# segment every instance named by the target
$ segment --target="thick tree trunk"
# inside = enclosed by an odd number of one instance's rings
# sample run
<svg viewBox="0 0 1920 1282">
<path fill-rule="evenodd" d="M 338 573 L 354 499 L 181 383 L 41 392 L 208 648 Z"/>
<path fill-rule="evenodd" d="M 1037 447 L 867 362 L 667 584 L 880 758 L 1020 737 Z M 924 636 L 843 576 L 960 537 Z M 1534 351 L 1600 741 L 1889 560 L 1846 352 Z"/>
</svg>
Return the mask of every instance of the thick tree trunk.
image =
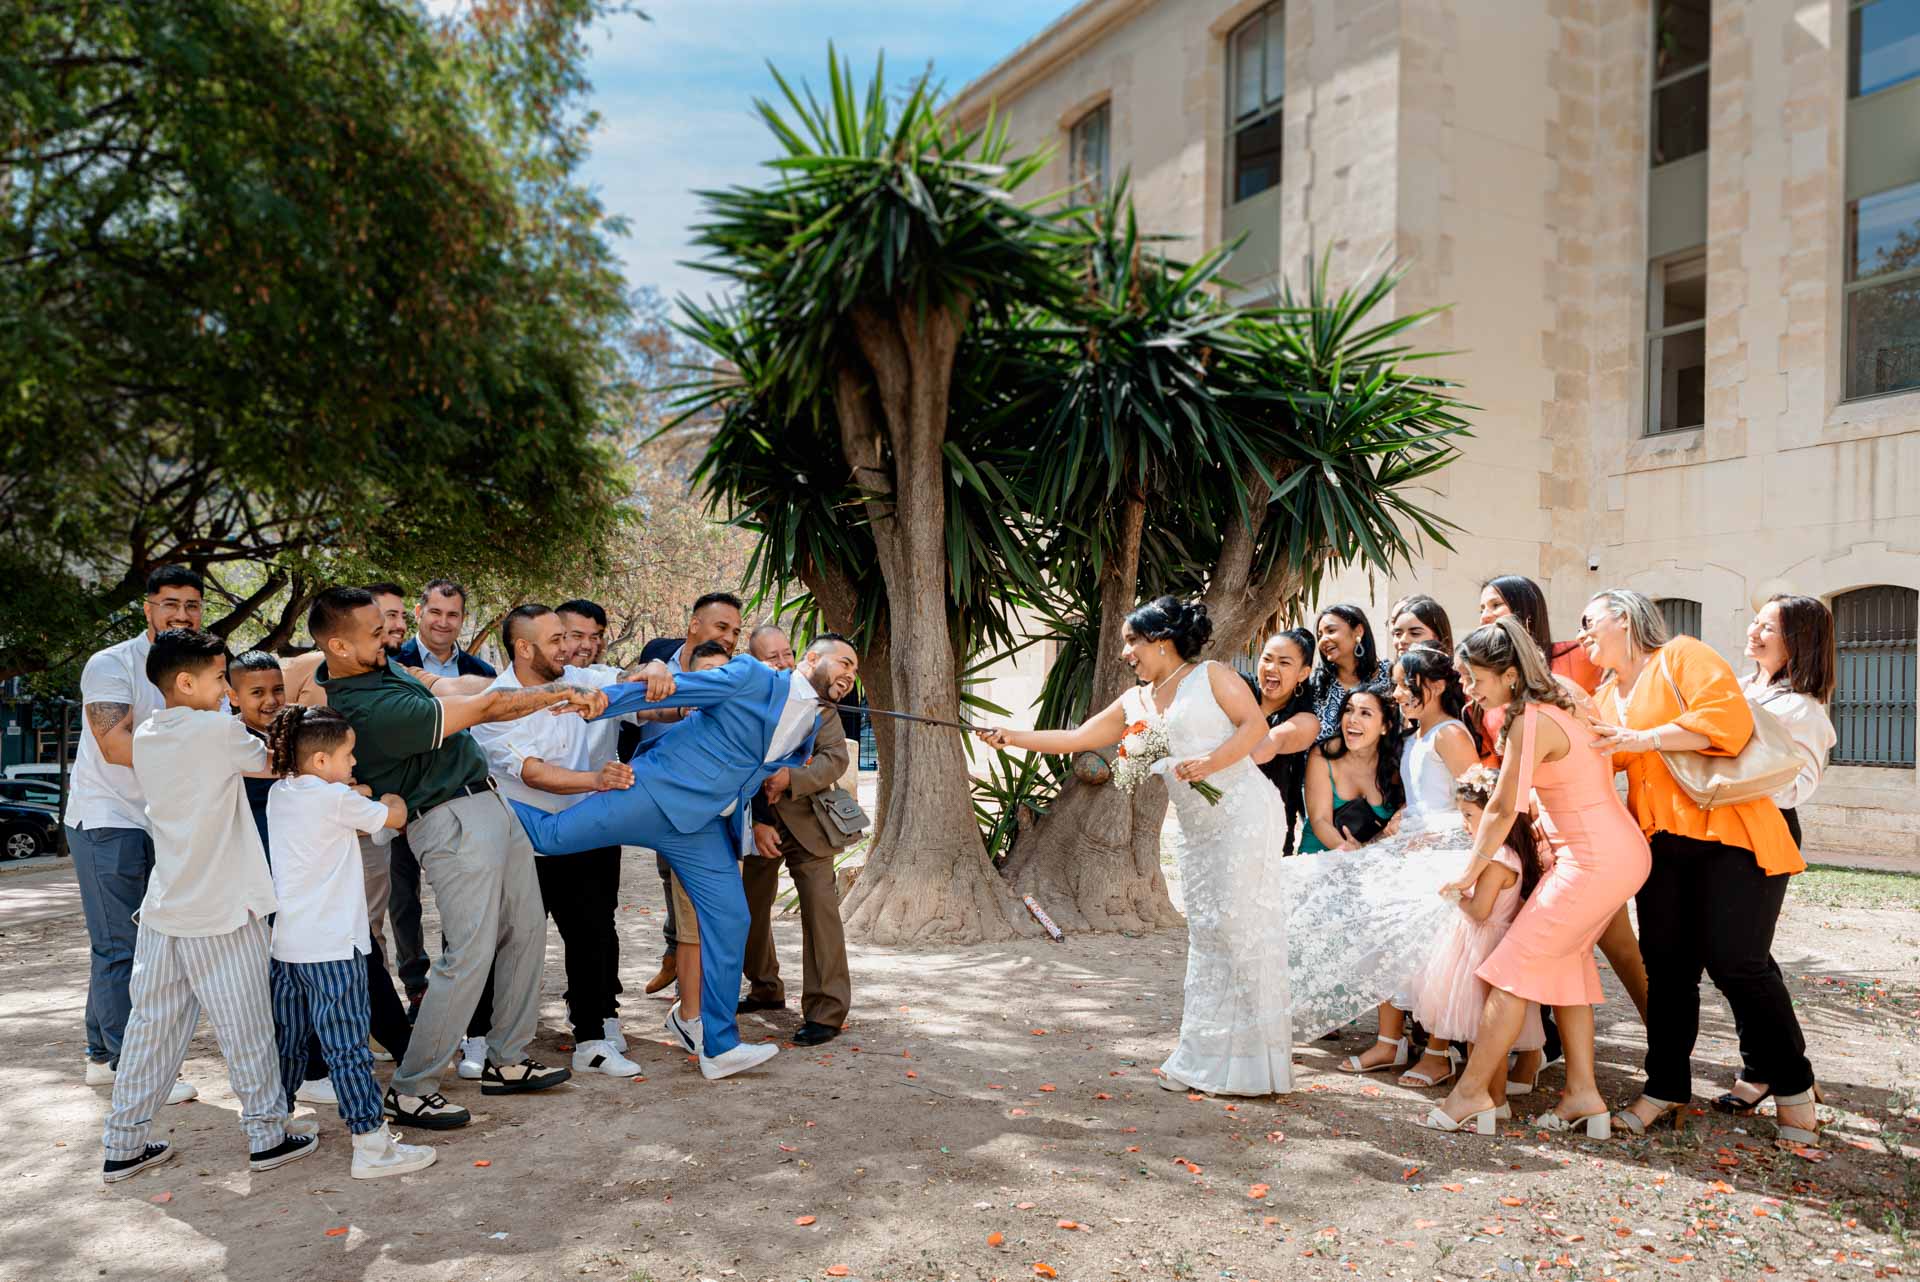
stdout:
<svg viewBox="0 0 1920 1282">
<path fill-rule="evenodd" d="M 861 610 L 861 591 L 839 566 L 818 567 L 809 565 L 800 570 L 800 577 L 814 597 L 829 629 L 853 637 Z M 865 638 L 860 651 L 860 676 L 870 706 L 886 708 L 894 707 L 890 632 L 884 607 L 872 634 Z M 897 737 L 893 720 L 885 717 L 871 717 L 877 760 L 876 806 L 869 840 L 879 841 L 890 809 L 890 794 Z"/>
<path fill-rule="evenodd" d="M 959 720 L 958 667 L 949 630 L 943 460 L 953 359 L 966 317 L 966 306 L 924 309 L 904 298 L 891 308 L 857 307 L 850 322 L 865 367 L 845 367 L 836 373 L 835 396 L 845 454 L 864 493 L 887 592 L 892 707 L 942 719 Z M 1003 940 L 1038 930 L 988 861 L 973 814 L 967 758 L 958 732 L 938 727 L 899 728 L 886 783 L 886 825 L 870 848 L 865 867 L 842 908 L 848 927 L 859 936 L 882 945 Z"/>
<path fill-rule="evenodd" d="M 1045 815 L 1018 840 L 1003 872 L 1017 893 L 1033 896 L 1063 930 L 1145 932 L 1178 924 L 1182 920 L 1170 901 L 1160 862 L 1162 829 L 1168 804 L 1164 784 L 1154 780 L 1129 799 L 1106 783 L 1088 783 L 1074 775 Z M 1089 715 L 1104 708 L 1136 681 L 1121 659 L 1124 621 L 1138 597 L 1138 564 L 1145 517 L 1145 497 L 1135 494 L 1122 503 L 1115 547 L 1104 563 L 1100 579 L 1100 621 Z"/>
</svg>

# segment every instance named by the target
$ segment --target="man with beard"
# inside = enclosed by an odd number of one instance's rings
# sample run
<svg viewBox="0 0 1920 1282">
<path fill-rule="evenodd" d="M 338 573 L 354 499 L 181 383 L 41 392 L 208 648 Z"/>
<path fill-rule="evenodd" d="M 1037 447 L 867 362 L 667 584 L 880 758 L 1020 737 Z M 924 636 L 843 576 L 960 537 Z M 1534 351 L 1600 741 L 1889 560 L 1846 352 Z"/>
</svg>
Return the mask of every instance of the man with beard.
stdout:
<svg viewBox="0 0 1920 1282">
<path fill-rule="evenodd" d="M 616 843 L 568 854 L 539 854 L 534 861 L 544 907 L 565 945 L 566 999 L 574 1039 L 573 1070 L 622 1077 L 637 1076 L 641 1066 L 622 1055 L 626 1045 L 616 1011 L 604 953 L 614 929 L 620 849 Z M 562 812 L 592 793 L 626 789 L 633 784 L 633 770 L 615 757 L 619 719 L 585 723 L 580 718 L 537 712 L 516 719 L 479 726 L 473 731 L 503 796 L 547 813 Z M 574 649 L 560 614 L 544 605 L 527 603 L 512 610 L 502 623 L 501 642 L 512 663 L 488 688 L 511 692 L 556 681 L 595 689 L 611 685 L 619 678 L 614 668 L 572 666 L 565 661 Z M 462 1051 L 463 1065 L 477 1058 L 472 1024 Z M 490 1004 L 483 995 L 480 1012 Z"/>
<path fill-rule="evenodd" d="M 407 1051 L 388 1088 L 385 1111 L 398 1122 L 435 1130 L 467 1124 L 471 1116 L 438 1094 L 438 1080 L 497 961 L 500 980 L 482 1082 L 484 1095 L 539 1091 L 566 1081 L 570 1072 L 546 1067 L 525 1054 L 535 1028 L 546 929 L 530 844 L 515 813 L 495 792 L 482 751 L 466 729 L 563 704 L 593 715 L 607 705 L 604 693 L 561 684 L 436 698 L 416 679 L 385 659 L 386 626 L 370 592 L 339 587 L 319 594 L 309 615 L 309 630 L 326 657 L 320 676 L 330 703 L 355 727 L 356 776 L 377 794 L 395 793 L 408 803 L 408 836 L 435 895 L 448 945 L 438 960 Z"/>
<path fill-rule="evenodd" d="M 680 675 L 669 698 L 635 685 L 618 685 L 608 695 L 608 716 L 661 708 L 697 709 L 632 760 L 634 787 L 596 794 L 556 815 L 516 801 L 514 805 L 536 848 L 551 855 L 621 844 L 645 845 L 665 857 L 697 912 L 702 951 L 701 1019 L 684 1020 L 677 1004 L 667 1015 L 668 1029 L 699 1061 L 703 1076 L 715 1080 L 761 1064 L 778 1050 L 773 1044 L 745 1045 L 739 1039 L 736 1016 L 749 914 L 737 861 L 754 850 L 748 827 L 753 794 L 776 773 L 805 765 L 823 713 L 819 703 L 857 674 L 857 654 L 844 641 L 827 640 L 810 649 L 793 673 L 778 672 L 751 657 L 741 656 L 719 668 Z"/>
</svg>

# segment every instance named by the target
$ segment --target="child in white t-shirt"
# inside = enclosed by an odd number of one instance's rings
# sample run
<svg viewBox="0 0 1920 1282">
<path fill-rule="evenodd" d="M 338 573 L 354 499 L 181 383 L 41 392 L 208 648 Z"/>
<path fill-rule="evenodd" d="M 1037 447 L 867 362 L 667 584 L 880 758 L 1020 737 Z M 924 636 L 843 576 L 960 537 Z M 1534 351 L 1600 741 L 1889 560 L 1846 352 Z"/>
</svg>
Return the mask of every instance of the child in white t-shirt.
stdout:
<svg viewBox="0 0 1920 1282">
<path fill-rule="evenodd" d="M 404 800 L 392 793 L 376 801 L 352 786 L 355 734 L 345 717 L 330 708 L 293 705 L 281 709 L 268 732 L 271 769 L 283 777 L 270 788 L 266 804 L 272 878 L 279 907 L 271 939 L 271 983 L 283 1078 L 289 1109 L 306 1070 L 309 1032 L 318 1036 L 342 1117 L 353 1136 L 352 1177 L 375 1178 L 424 1169 L 436 1160 L 432 1147 L 400 1144 L 387 1126 L 368 1044 L 370 1015 L 365 958 L 372 952 L 358 834 L 404 827 L 408 815 Z"/>
</svg>

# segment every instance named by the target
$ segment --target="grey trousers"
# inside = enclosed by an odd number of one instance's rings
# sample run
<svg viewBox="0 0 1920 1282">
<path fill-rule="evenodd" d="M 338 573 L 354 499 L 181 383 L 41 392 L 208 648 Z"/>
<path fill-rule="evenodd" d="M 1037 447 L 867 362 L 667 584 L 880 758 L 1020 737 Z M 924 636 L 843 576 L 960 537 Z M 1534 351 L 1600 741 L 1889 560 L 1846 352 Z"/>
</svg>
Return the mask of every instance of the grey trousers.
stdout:
<svg viewBox="0 0 1920 1282">
<path fill-rule="evenodd" d="M 360 834 L 359 841 L 369 926 L 372 939 L 378 943 L 383 954 L 392 955 L 385 928 L 390 894 L 390 843 L 375 844 L 368 834 Z"/>
<path fill-rule="evenodd" d="M 144 897 L 154 860 L 152 839 L 145 830 L 133 828 L 96 828 L 88 830 L 67 826 L 66 835 L 90 940 L 90 979 L 85 1009 L 85 1024 L 88 1058 L 117 1065 L 130 1007 L 129 986 L 134 964 L 137 930 L 133 915 Z"/>
<path fill-rule="evenodd" d="M 405 1058 L 390 1082 L 395 1092 L 416 1097 L 435 1092 L 446 1063 L 458 1047 L 492 970 L 496 976 L 488 1056 L 499 1065 L 520 1062 L 535 1031 L 546 943 L 546 920 L 529 839 L 509 805 L 491 790 L 438 806 L 408 826 L 407 837 L 438 905 L 444 942 L 442 954 L 434 963 Z"/>
<path fill-rule="evenodd" d="M 269 976 L 269 929 L 265 919 L 250 915 L 245 925 L 230 933 L 201 937 L 178 937 L 140 929 L 131 974 L 131 1010 L 103 1139 L 108 1160 L 128 1160 L 144 1153 L 153 1116 L 176 1082 L 202 1009 L 208 1015 L 227 1065 L 251 1152 L 270 1150 L 283 1142 L 287 1112 L 277 1053 Z"/>
</svg>

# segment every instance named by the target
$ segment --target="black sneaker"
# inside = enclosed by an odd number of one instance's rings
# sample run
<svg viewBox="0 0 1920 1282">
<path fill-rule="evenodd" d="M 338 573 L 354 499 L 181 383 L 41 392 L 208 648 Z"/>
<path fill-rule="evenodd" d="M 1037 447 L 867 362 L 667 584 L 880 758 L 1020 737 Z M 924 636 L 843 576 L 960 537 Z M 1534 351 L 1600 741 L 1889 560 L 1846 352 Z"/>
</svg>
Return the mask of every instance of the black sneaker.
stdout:
<svg viewBox="0 0 1920 1282">
<path fill-rule="evenodd" d="M 736 1014 L 776 1011 L 785 1011 L 786 1005 L 785 1000 L 750 996 L 737 1003 Z"/>
<path fill-rule="evenodd" d="M 415 1024 L 425 993 L 425 988 L 407 993 L 406 1019 L 410 1025 Z"/>
<path fill-rule="evenodd" d="M 516 1064 L 501 1067 L 489 1059 L 484 1066 L 481 1079 L 483 1094 L 492 1095 L 538 1091 L 557 1086 L 572 1077 L 570 1069 L 545 1066 L 529 1057 Z"/>
<path fill-rule="evenodd" d="M 248 1163 L 253 1171 L 267 1171 L 275 1169 L 309 1155 L 317 1149 L 317 1136 L 288 1133 L 280 1144 L 271 1149 L 250 1154 Z"/>
<path fill-rule="evenodd" d="M 110 1184 L 127 1179 L 144 1169 L 165 1163 L 174 1157 L 174 1151 L 169 1144 L 162 1142 L 148 1143 L 142 1155 L 129 1159 L 105 1161 L 103 1167 L 103 1181 Z"/>
<path fill-rule="evenodd" d="M 384 1109 L 387 1116 L 407 1126 L 432 1130 L 449 1130 L 465 1126 L 471 1121 L 469 1110 L 451 1104 L 438 1092 L 420 1097 L 401 1095 L 390 1086 L 385 1094 Z"/>
</svg>

